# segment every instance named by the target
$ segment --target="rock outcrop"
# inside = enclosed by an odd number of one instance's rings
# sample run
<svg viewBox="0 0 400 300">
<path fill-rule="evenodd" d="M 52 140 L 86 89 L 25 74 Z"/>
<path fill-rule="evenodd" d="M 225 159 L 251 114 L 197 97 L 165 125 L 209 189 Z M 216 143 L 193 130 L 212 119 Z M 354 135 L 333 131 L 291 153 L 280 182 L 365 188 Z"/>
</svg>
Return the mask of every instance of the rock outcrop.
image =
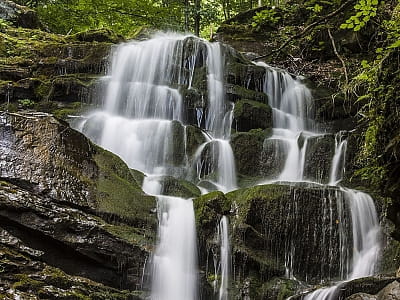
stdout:
<svg viewBox="0 0 400 300">
<path fill-rule="evenodd" d="M 47 114 L 6 114 L 2 113 L 0 125 L 0 155 L 1 159 L 0 178 L 0 227 L 18 240 L 24 249 L 33 248 L 26 253 L 35 254 L 33 259 L 44 263 L 30 262 L 27 257 L 27 265 L 32 263 L 38 266 L 33 276 L 45 286 L 46 280 L 39 279 L 39 273 L 51 267 L 58 268 L 70 275 L 85 277 L 108 286 L 133 290 L 141 288 L 146 260 L 153 246 L 156 226 L 156 217 L 152 211 L 155 207 L 155 198 L 145 195 L 134 178 L 134 173 L 117 157 L 93 144 L 81 134 L 73 130 L 65 123 Z M 22 274 L 30 280 L 28 274 L 16 267 L 15 274 Z M 72 285 L 76 279 L 65 275 L 65 281 Z M 14 256 L 27 254 L 14 254 L 20 249 L 13 249 Z M 9 244 L 2 243 L 3 247 L 8 249 Z M 16 277 L 9 282 L 18 281 Z M 93 285 L 94 293 L 96 284 L 87 283 Z"/>
</svg>

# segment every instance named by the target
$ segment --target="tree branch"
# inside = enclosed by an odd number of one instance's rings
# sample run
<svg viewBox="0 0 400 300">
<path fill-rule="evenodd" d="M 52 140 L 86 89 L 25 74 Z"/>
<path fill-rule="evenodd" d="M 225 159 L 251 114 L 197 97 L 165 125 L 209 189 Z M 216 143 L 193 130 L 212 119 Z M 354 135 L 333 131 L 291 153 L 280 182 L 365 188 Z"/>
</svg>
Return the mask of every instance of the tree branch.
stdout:
<svg viewBox="0 0 400 300">
<path fill-rule="evenodd" d="M 270 53 L 254 58 L 253 61 L 269 57 L 275 53 L 279 52 L 283 49 L 291 42 L 295 39 L 302 37 L 305 34 L 309 31 L 316 26 L 333 17 L 340 13 L 351 4 L 355 2 L 354 0 L 348 0 L 348 1 L 344 3 L 344 4 L 334 11 L 322 17 L 316 21 L 304 28 L 304 30 L 288 39 L 286 42 L 277 49 L 270 52 Z"/>
</svg>

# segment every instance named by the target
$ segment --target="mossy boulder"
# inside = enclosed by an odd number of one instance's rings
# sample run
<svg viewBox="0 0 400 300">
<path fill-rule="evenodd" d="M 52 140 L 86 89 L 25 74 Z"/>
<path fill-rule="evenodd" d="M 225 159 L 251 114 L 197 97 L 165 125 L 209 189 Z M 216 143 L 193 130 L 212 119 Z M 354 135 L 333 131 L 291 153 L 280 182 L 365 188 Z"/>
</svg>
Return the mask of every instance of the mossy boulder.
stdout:
<svg viewBox="0 0 400 300">
<path fill-rule="evenodd" d="M 185 198 L 192 198 L 200 196 L 201 192 L 197 186 L 190 182 L 185 180 L 176 178 L 171 176 L 156 176 L 145 180 L 154 180 L 161 185 L 161 189 L 160 194 L 165 195 L 178 197 Z"/>
<path fill-rule="evenodd" d="M 237 85 L 226 84 L 226 92 L 228 100 L 235 102 L 239 100 L 244 99 L 255 101 L 266 104 L 268 103 L 268 98 L 266 94 L 262 92 L 256 91 Z"/>
<path fill-rule="evenodd" d="M 331 169 L 332 167 L 332 160 L 334 156 L 335 152 L 335 137 L 329 133 L 325 135 L 310 137 L 307 139 L 306 148 L 305 158 L 304 169 L 303 177 L 307 180 L 324 183 L 328 183 Z M 340 164 L 341 168 L 345 165 Z"/>
<path fill-rule="evenodd" d="M 278 276 L 282 276 L 285 272 L 285 266 L 291 266 L 287 271 L 297 278 L 307 279 L 308 282 L 318 282 L 322 278 L 333 277 L 339 275 L 340 243 L 340 230 L 348 231 L 350 222 L 348 213 L 335 205 L 339 203 L 346 208 L 345 193 L 334 187 L 322 188 L 318 186 L 301 184 L 299 185 L 264 185 L 230 192 L 226 196 L 232 203 L 234 218 L 232 218 L 232 241 L 233 247 L 232 252 L 235 260 L 242 263 L 234 266 L 236 271 L 244 276 L 251 273 L 253 267 L 258 271 L 265 270 L 262 275 L 265 280 Z M 331 241 L 333 246 L 328 248 L 320 242 L 323 236 Z M 258 263 L 257 267 L 244 263 L 250 259 Z M 322 213 L 325 211 L 332 212 L 332 215 Z M 332 224 L 336 224 L 330 232 Z M 293 254 L 288 257 L 287 253 Z"/>
<path fill-rule="evenodd" d="M 80 133 L 72 129 L 65 123 L 56 119 L 50 115 L 44 114 L 7 114 L 6 118 L 9 126 L 0 123 L 0 133 L 2 137 L 2 145 L 0 149 L 1 163 L 1 177 L 10 181 L 23 184 L 26 189 L 46 195 L 54 199 L 97 210 L 101 212 L 117 215 L 137 224 L 155 226 L 155 217 L 150 212 L 155 206 L 155 199 L 144 194 L 132 175 L 130 170 L 119 157 L 93 144 Z"/>
<path fill-rule="evenodd" d="M 118 35 L 111 30 L 106 28 L 101 28 L 103 29 L 90 30 L 77 33 L 71 36 L 72 40 L 76 40 L 86 42 L 101 42 L 116 43 L 123 42 L 124 40 L 123 36 Z"/>
<path fill-rule="evenodd" d="M 239 132 L 232 135 L 231 140 L 231 144 L 235 159 L 236 165 L 237 170 L 239 174 L 244 175 L 256 177 L 263 173 L 262 168 L 263 168 L 260 163 L 263 150 L 263 145 L 264 141 L 270 133 L 270 131 L 260 130 L 252 130 L 249 132 Z"/>
<path fill-rule="evenodd" d="M 252 129 L 259 129 L 257 128 L 266 129 L 272 127 L 272 110 L 270 106 L 266 104 L 254 101 L 248 100 L 241 100 L 235 103 L 234 112 L 233 110 L 234 120 L 232 126 L 238 131 L 249 131 Z"/>
</svg>

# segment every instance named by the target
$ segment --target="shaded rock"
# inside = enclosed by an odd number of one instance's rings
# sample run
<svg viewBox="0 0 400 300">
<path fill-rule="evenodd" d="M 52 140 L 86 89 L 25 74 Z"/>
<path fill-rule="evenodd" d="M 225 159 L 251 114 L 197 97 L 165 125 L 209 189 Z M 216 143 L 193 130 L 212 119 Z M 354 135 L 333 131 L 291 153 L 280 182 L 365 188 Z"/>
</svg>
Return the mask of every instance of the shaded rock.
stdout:
<svg viewBox="0 0 400 300">
<path fill-rule="evenodd" d="M 2 263 L 2 274 L 1 295 L 7 299 L 13 299 L 17 298 L 26 299 L 79 299 L 126 300 L 137 300 L 142 299 L 139 293 L 118 290 L 88 279 L 67 274 L 57 268 L 50 266 L 37 258 L 18 251 L 6 243 L 0 242 L 0 255 Z"/>
<path fill-rule="evenodd" d="M 263 90 L 263 86 L 265 75 L 265 67 L 255 65 L 248 61 L 242 59 L 242 61 L 238 63 L 239 62 L 228 62 L 226 68 L 227 78 L 226 80 L 228 84 L 239 85 L 255 91 L 262 92 Z"/>
<path fill-rule="evenodd" d="M 206 139 L 202 131 L 199 127 L 188 125 L 190 126 L 186 126 L 186 153 L 191 157 L 193 156 L 200 145 L 206 142 Z"/>
<path fill-rule="evenodd" d="M 262 92 L 259 92 L 252 90 L 246 88 L 238 85 L 235 85 L 227 84 L 226 88 L 226 92 L 228 100 L 235 102 L 241 99 L 245 99 L 255 101 L 266 104 L 268 103 L 268 99 L 266 94 Z"/>
<path fill-rule="evenodd" d="M 248 100 L 241 100 L 237 102 L 236 101 L 233 113 L 234 115 L 234 120 L 232 126 L 238 131 L 247 131 L 259 128 L 264 129 L 272 127 L 272 111 L 271 107 L 266 104 L 254 101 Z"/>
<path fill-rule="evenodd" d="M 190 198 L 197 197 L 201 195 L 201 193 L 198 187 L 192 183 L 188 181 L 172 177 L 173 176 L 162 176 L 160 177 L 159 176 L 146 179 L 151 181 L 154 180 L 161 184 L 161 189 L 160 194 L 165 195 L 178 197 L 185 198 Z"/>
<path fill-rule="evenodd" d="M 32 192 L 41 194 L 56 200 L 66 202 L 126 218 L 137 224 L 149 224 L 153 227 L 156 223 L 154 216 L 149 213 L 155 205 L 155 198 L 145 195 L 134 179 L 128 167 L 116 156 L 94 145 L 85 137 L 62 122 L 49 115 L 29 114 L 6 114 L 0 125 L 0 177 L 7 181 L 12 182 Z"/>
<path fill-rule="evenodd" d="M 251 176 L 255 177 L 263 174 L 263 165 L 260 163 L 263 151 L 263 146 L 264 140 L 269 133 L 267 131 L 259 130 L 252 130 L 249 132 L 242 132 L 233 134 L 231 138 L 231 144 L 235 159 L 237 171 L 239 174 Z"/>
<path fill-rule="evenodd" d="M 96 41 L 99 42 L 116 43 L 123 42 L 124 38 L 121 36 L 116 34 L 111 30 L 107 28 L 100 28 L 102 29 L 90 30 L 86 31 L 77 33 L 78 34 L 74 34 L 71 38 L 80 41 L 88 42 L 92 42 Z"/>
<path fill-rule="evenodd" d="M 54 202 L 54 200 L 41 196 L 37 196 L 10 183 L 0 182 L 0 225 L 19 239 L 5 239 L 3 234 L 2 243 L 12 247 L 31 256 L 38 256 L 48 264 L 61 268 L 72 274 L 86 277 L 114 287 L 133 287 L 140 286 L 142 270 L 145 258 L 149 255 L 148 251 L 150 244 L 144 229 L 130 228 L 124 225 L 110 224 L 99 218 L 74 207 Z M 22 242 L 28 246 L 21 249 Z M 37 249 L 33 252 L 26 247 Z"/>
<path fill-rule="evenodd" d="M 337 276 L 339 272 L 339 260 L 341 256 L 340 249 L 340 230 L 349 230 L 350 223 L 348 214 L 346 209 L 342 210 L 337 207 L 337 202 L 346 208 L 345 194 L 336 188 L 330 187 L 323 188 L 316 186 L 302 184 L 293 186 L 285 185 L 267 185 L 238 190 L 227 194 L 227 198 L 233 203 L 235 217 L 232 221 L 233 231 L 232 241 L 233 247 L 232 251 L 235 261 L 243 262 L 235 265 L 236 278 L 245 278 L 253 268 L 247 262 L 251 259 L 259 264 L 258 271 L 265 280 L 277 276 L 282 276 L 285 272 L 285 266 L 291 266 L 289 272 L 297 278 L 307 279 L 308 282 L 318 282 L 322 278 L 327 278 Z M 330 241 L 331 246 L 327 247 L 321 240 Z M 350 243 L 345 247 L 351 247 Z M 287 252 L 292 254 L 287 256 Z"/>
<path fill-rule="evenodd" d="M 40 27 L 40 23 L 37 15 L 35 11 L 27 7 L 19 5 L 11 1 L 7 0 L 2 0 L 0 3 L 0 18 L 12 22 L 16 26 L 24 27 L 29 28 L 36 28 Z"/>
<path fill-rule="evenodd" d="M 330 171 L 332 167 L 332 160 L 335 153 L 335 139 L 332 134 L 325 135 L 313 137 L 308 138 L 307 141 L 305 159 L 304 178 L 308 180 L 317 182 L 326 183 L 329 181 Z"/>
</svg>

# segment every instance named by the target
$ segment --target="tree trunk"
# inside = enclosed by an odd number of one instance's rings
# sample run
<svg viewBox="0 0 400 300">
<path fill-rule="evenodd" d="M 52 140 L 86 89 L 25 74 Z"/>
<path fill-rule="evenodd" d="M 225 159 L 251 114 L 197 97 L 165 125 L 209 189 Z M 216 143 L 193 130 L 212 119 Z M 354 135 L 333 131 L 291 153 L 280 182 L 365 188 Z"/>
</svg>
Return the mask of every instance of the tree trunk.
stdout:
<svg viewBox="0 0 400 300">
<path fill-rule="evenodd" d="M 190 31 L 189 30 L 189 0 L 184 0 L 184 27 L 186 32 Z"/>
<path fill-rule="evenodd" d="M 201 18 L 200 14 L 201 6 L 201 0 L 195 0 L 195 15 L 194 20 L 195 22 L 194 27 L 195 35 L 198 36 L 199 36 L 200 32 L 200 26 Z"/>
</svg>

